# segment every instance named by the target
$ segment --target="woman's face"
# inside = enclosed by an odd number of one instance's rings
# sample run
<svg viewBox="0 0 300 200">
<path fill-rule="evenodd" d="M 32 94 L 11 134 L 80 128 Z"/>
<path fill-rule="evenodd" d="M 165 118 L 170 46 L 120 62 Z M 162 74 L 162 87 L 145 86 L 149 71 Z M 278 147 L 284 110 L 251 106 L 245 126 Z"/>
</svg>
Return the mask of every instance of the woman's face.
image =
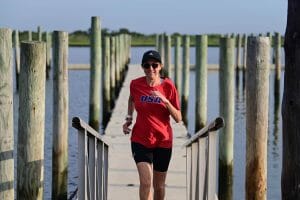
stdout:
<svg viewBox="0 0 300 200">
<path fill-rule="evenodd" d="M 154 79 L 152 78 L 160 77 L 160 71 L 162 68 L 162 64 L 154 59 L 151 59 L 142 64 L 142 67 L 146 76 L 149 78 Z"/>
</svg>

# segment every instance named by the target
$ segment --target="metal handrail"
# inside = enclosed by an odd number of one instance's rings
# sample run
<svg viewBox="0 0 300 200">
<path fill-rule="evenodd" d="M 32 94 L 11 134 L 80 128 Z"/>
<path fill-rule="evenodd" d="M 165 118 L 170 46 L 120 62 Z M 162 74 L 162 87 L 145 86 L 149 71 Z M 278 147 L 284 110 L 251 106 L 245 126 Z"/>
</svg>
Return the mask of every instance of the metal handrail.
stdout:
<svg viewBox="0 0 300 200">
<path fill-rule="evenodd" d="M 78 130 L 78 188 L 78 192 L 77 196 L 79 200 L 107 200 L 108 170 L 108 157 L 109 143 L 96 131 L 81 119 L 78 117 L 74 117 L 72 120 L 72 126 Z"/>
<path fill-rule="evenodd" d="M 205 137 L 207 136 L 209 132 L 216 131 L 221 128 L 225 126 L 225 123 L 223 118 L 221 117 L 219 117 L 217 118 L 206 126 L 204 127 L 196 133 L 186 142 L 182 145 L 185 147 L 190 145 L 196 140 L 200 137 Z"/>
<path fill-rule="evenodd" d="M 218 199 L 216 193 L 216 187 L 217 189 L 216 181 L 217 173 L 216 169 L 217 163 L 217 130 L 225 126 L 224 119 L 219 117 L 213 121 L 199 131 L 194 135 L 186 142 L 182 146 L 186 148 L 187 166 L 187 198 L 188 200 L 205 199 L 205 200 Z"/>
</svg>

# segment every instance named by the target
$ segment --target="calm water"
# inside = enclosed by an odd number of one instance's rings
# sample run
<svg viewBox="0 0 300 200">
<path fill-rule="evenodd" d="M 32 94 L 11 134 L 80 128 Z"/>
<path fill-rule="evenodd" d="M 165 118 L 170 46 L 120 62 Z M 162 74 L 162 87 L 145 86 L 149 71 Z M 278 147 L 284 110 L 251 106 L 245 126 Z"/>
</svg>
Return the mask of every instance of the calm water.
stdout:
<svg viewBox="0 0 300 200">
<path fill-rule="evenodd" d="M 77 171 L 76 155 L 77 153 L 77 133 L 75 129 L 71 127 L 71 121 L 73 116 L 79 116 L 86 121 L 88 121 L 89 89 L 89 72 L 84 70 L 75 71 L 70 69 L 69 74 L 69 166 L 69 193 L 71 193 L 76 189 Z M 270 78 L 269 112 L 268 165 L 268 199 L 273 200 L 281 199 L 280 184 L 282 151 L 281 146 L 282 141 L 281 136 L 281 114 L 280 107 L 274 108 L 274 75 L 271 71 Z M 233 185 L 234 199 L 237 200 L 244 199 L 245 191 L 244 187 L 245 179 L 246 136 L 245 125 L 245 113 L 246 109 L 245 98 L 245 93 L 242 82 L 242 74 L 240 74 L 240 82 L 236 83 L 235 102 L 235 116 L 234 151 L 234 187 Z M 50 78 L 46 84 L 46 111 L 45 134 L 45 199 L 50 199 L 51 195 L 51 189 L 52 139 L 52 81 Z M 218 71 L 208 71 L 208 122 L 219 116 L 218 75 Z M 195 98 L 194 92 L 195 88 L 195 74 L 191 70 L 190 79 L 190 93 L 188 114 L 190 119 L 188 129 L 190 133 L 194 132 L 194 120 Z M 69 63 L 89 63 L 89 48 L 69 48 Z M 131 50 L 131 63 L 135 64 L 140 62 L 142 53 L 149 48 L 138 47 Z M 219 56 L 219 52 L 218 48 L 209 48 L 208 53 L 208 63 L 213 64 L 218 63 Z M 18 96 L 15 91 L 14 105 L 15 113 L 14 117 L 15 125 L 15 133 L 17 133 L 17 124 Z M 195 64 L 195 49 L 191 47 L 191 64 Z M 280 102 L 283 91 L 283 72 L 282 76 L 280 91 Z"/>
</svg>

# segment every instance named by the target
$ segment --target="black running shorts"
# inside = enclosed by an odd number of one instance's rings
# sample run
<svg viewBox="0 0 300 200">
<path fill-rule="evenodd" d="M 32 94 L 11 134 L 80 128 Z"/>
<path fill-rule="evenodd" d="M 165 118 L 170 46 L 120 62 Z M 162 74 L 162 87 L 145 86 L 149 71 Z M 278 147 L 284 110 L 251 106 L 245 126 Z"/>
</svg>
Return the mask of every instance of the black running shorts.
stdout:
<svg viewBox="0 0 300 200">
<path fill-rule="evenodd" d="M 147 162 L 151 164 L 153 163 L 153 168 L 155 171 L 162 172 L 167 172 L 170 161 L 172 152 L 172 148 L 148 148 L 138 143 L 132 142 L 131 144 L 132 154 L 134 159 L 136 163 L 143 162 Z"/>
</svg>

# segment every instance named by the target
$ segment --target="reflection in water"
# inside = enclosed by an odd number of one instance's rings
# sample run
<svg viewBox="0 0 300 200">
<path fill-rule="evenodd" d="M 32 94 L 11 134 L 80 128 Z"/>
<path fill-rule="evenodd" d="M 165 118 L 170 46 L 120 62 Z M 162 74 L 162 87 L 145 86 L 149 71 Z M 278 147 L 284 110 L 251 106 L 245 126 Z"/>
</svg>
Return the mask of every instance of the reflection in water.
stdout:
<svg viewBox="0 0 300 200">
<path fill-rule="evenodd" d="M 240 79 L 239 81 L 240 77 L 239 78 L 240 74 L 239 73 L 240 71 L 238 67 L 236 67 L 235 74 L 235 81 L 236 91 L 238 87 L 239 89 L 239 85 Z"/>
<path fill-rule="evenodd" d="M 275 74 L 274 81 L 274 105 L 273 122 L 273 139 L 272 143 L 273 145 L 272 150 L 272 154 L 274 157 L 275 158 L 279 157 L 278 148 L 278 140 L 280 115 L 280 79 L 277 79 L 277 77 Z"/>
<path fill-rule="evenodd" d="M 246 70 L 244 67 L 242 70 L 242 88 L 243 94 L 245 92 L 246 84 L 245 85 L 246 79 Z"/>
</svg>

